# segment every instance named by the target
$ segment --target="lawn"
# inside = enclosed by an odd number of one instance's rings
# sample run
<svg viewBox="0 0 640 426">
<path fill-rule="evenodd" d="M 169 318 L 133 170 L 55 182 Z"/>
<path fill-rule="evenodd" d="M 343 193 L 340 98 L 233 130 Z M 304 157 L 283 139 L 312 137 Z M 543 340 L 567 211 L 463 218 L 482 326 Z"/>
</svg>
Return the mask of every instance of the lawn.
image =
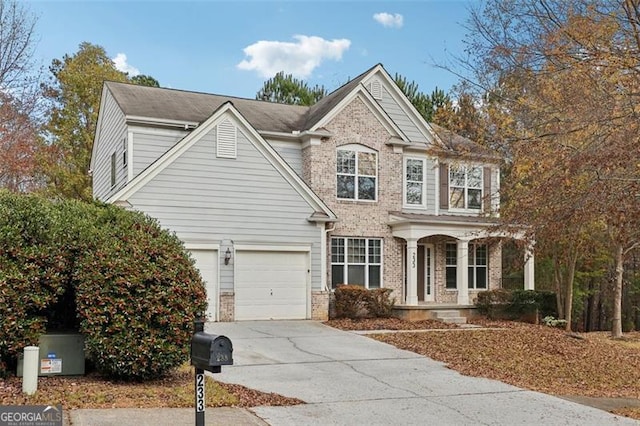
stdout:
<svg viewBox="0 0 640 426">
<path fill-rule="evenodd" d="M 368 337 L 391 344 L 399 348 L 415 352 L 445 363 L 451 368 L 465 375 L 490 378 L 520 387 L 558 396 L 621 397 L 640 400 L 640 333 L 625 333 L 625 340 L 611 340 L 607 332 L 589 333 L 567 333 L 563 330 L 545 326 L 514 322 L 500 322 L 480 321 L 481 325 L 492 329 L 458 329 L 436 330 L 438 324 L 431 324 L 429 332 L 375 334 Z M 345 326 L 332 321 L 328 324 L 345 329 L 402 329 L 395 320 L 386 325 L 385 321 L 365 321 L 359 328 L 356 323 L 343 321 Z M 640 419 L 640 409 L 626 409 L 615 412 Z"/>
</svg>

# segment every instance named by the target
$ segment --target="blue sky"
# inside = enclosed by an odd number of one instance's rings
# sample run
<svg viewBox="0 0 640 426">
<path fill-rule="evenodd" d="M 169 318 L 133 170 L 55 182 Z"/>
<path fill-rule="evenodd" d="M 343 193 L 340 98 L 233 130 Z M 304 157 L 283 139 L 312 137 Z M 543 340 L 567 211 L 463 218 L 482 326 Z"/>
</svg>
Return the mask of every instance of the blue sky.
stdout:
<svg viewBox="0 0 640 426">
<path fill-rule="evenodd" d="M 266 79 L 280 69 L 310 83 L 324 85 L 330 92 L 377 63 L 382 63 L 392 75 L 397 72 L 418 83 L 420 90 L 429 94 L 436 86 L 448 91 L 458 78 L 432 64 L 446 62 L 448 56 L 464 54 L 464 26 L 471 1 L 456 0 L 384 1 L 248 1 L 57 1 L 29 0 L 24 3 L 38 16 L 36 60 L 46 67 L 52 59 L 76 52 L 80 43 L 84 41 L 103 46 L 121 69 L 153 76 L 165 87 L 253 98 Z"/>
</svg>

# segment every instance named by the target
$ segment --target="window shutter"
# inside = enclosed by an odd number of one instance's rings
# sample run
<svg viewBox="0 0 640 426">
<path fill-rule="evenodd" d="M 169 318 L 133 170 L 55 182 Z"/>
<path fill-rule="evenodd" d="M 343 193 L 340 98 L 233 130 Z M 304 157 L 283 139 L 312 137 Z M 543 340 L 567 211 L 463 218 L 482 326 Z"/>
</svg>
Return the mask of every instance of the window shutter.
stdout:
<svg viewBox="0 0 640 426">
<path fill-rule="evenodd" d="M 216 153 L 217 157 L 226 158 L 237 158 L 237 128 L 228 120 L 224 120 L 217 126 L 216 145 Z"/>
<path fill-rule="evenodd" d="M 446 210 L 449 206 L 449 171 L 448 164 L 440 163 L 440 177 L 439 175 L 440 182 L 440 208 Z"/>
<path fill-rule="evenodd" d="M 492 199 L 491 188 L 491 168 L 486 166 L 483 169 L 483 179 L 484 213 L 491 213 L 491 203 Z"/>
</svg>

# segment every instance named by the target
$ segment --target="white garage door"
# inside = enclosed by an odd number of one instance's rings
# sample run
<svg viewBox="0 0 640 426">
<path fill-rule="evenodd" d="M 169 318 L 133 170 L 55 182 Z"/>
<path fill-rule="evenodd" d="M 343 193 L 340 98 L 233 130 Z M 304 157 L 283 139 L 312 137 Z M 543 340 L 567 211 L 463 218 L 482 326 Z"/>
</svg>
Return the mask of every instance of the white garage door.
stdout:
<svg viewBox="0 0 640 426">
<path fill-rule="evenodd" d="M 189 250 L 196 262 L 196 265 L 199 270 L 202 277 L 205 282 L 207 294 L 208 307 L 206 313 L 208 321 L 216 321 L 217 291 L 217 286 L 218 274 L 217 270 L 218 254 L 217 250 L 191 249 L 193 250 Z"/>
<path fill-rule="evenodd" d="M 308 280 L 308 260 L 309 256 L 307 252 L 246 251 L 237 251 L 236 255 L 235 284 L 235 320 L 295 319 L 303 319 L 307 318 Z"/>
</svg>

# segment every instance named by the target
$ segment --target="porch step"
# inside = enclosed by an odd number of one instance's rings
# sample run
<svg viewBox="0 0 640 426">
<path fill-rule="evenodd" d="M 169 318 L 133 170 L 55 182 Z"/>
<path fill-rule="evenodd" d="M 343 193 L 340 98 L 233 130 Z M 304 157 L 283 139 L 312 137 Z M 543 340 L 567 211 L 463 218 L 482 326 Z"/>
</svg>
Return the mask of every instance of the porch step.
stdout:
<svg viewBox="0 0 640 426">
<path fill-rule="evenodd" d="M 436 320 L 446 323 L 461 324 L 466 324 L 468 319 L 464 316 L 461 316 L 459 311 L 455 310 L 434 310 L 433 314 Z"/>
</svg>

